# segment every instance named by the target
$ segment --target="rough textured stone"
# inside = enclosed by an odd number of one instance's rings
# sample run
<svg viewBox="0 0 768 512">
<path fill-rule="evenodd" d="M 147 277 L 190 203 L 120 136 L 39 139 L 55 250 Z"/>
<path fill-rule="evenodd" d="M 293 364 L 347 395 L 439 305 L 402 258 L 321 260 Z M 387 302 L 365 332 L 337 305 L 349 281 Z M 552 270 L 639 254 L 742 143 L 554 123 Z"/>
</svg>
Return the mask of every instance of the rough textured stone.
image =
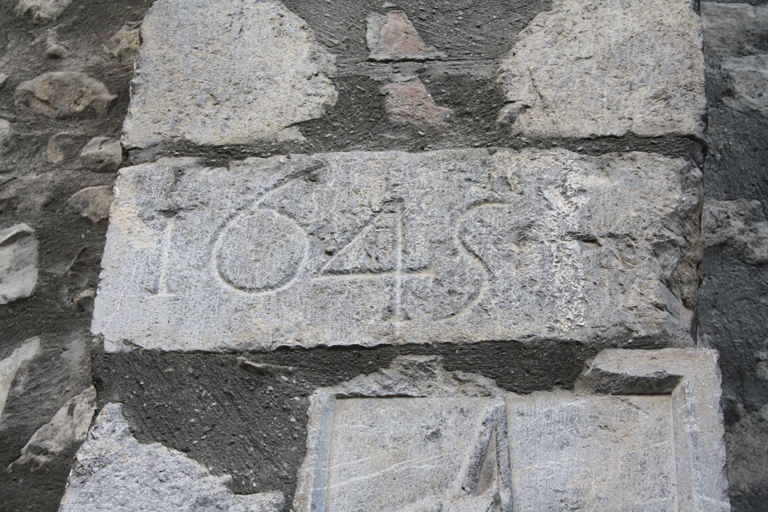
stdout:
<svg viewBox="0 0 768 512">
<path fill-rule="evenodd" d="M 651 339 L 663 344 L 690 344 L 691 305 L 698 285 L 700 186 L 698 169 L 683 161 L 644 153 L 587 157 L 564 151 L 461 150 L 426 153 L 337 153 L 246 160 L 221 169 L 209 169 L 193 159 L 170 159 L 121 170 L 108 236 L 92 331 L 105 336 L 106 350 L 115 351 L 124 343 L 168 350 L 208 350 L 356 344 L 458 342 L 513 339 L 528 342 L 545 339 L 618 344 Z"/>
<path fill-rule="evenodd" d="M 576 137 L 621 136 L 631 133 L 641 136 L 682 135 L 703 136 L 706 103 L 700 20 L 689 0 L 656 0 L 641 2 L 602 0 L 555 0 L 552 11 L 539 14 L 519 35 L 519 40 L 501 67 L 500 82 L 506 94 L 507 105 L 500 116 L 500 122 L 509 123 L 513 133 L 534 137 Z"/>
<path fill-rule="evenodd" d="M 757 112 L 768 117 L 768 55 L 761 54 L 738 58 L 731 58 L 722 63 L 721 67 L 728 75 L 732 95 L 723 97 L 724 104 L 732 108 L 746 113 Z"/>
<path fill-rule="evenodd" d="M 34 291 L 38 277 L 38 244 L 32 229 L 24 223 L 0 231 L 0 304 L 5 304 L 20 298 L 29 297 Z"/>
<path fill-rule="evenodd" d="M 16 374 L 20 367 L 32 360 L 40 351 L 40 342 L 39 338 L 35 337 L 27 340 L 20 346 L 13 351 L 10 356 L 0 361 L 0 417 L 1 417 L 11 385 Z"/>
<path fill-rule="evenodd" d="M 727 244 L 735 248 L 748 264 L 768 264 L 768 224 L 760 201 L 743 199 L 732 201 L 719 201 L 707 198 L 704 203 L 702 218 L 702 235 L 705 246 L 713 246 L 723 244 Z"/>
<path fill-rule="evenodd" d="M 406 81 L 391 83 L 381 88 L 381 93 L 385 95 L 385 107 L 391 121 L 398 123 L 405 123 L 412 124 L 422 129 L 432 129 L 443 125 L 450 114 L 452 109 L 437 106 L 421 80 L 415 78 Z"/>
<path fill-rule="evenodd" d="M 107 404 L 99 414 L 76 458 L 60 508 L 60 512 L 88 511 L 135 512 L 150 510 L 175 510 L 187 512 L 210 510 L 233 512 L 280 512 L 284 499 L 280 492 L 249 495 L 234 495 L 226 486 L 230 476 L 212 476 L 207 469 L 178 451 L 169 449 L 157 443 L 144 445 L 135 440 L 123 416 L 120 404 Z"/>
<path fill-rule="evenodd" d="M 20 16 L 26 14 L 29 10 L 35 18 L 50 19 L 55 19 L 59 17 L 67 7 L 71 4 L 72 0 L 20 0 L 16 8 L 16 13 Z"/>
<path fill-rule="evenodd" d="M 703 25 L 704 41 L 704 46 L 707 53 L 722 54 L 741 54 L 754 53 L 755 48 L 763 44 L 768 36 L 768 5 L 755 6 L 744 3 L 729 3 L 701 2 L 701 16 Z"/>
<path fill-rule="evenodd" d="M 445 372 L 437 358 L 409 356 L 395 359 L 390 368 L 329 388 L 319 389 L 311 396 L 306 457 L 301 469 L 293 510 L 419 511 L 590 510 L 690 510 L 729 511 L 725 473 L 724 431 L 719 406 L 719 377 L 715 352 L 670 349 L 658 351 L 611 350 L 602 352 L 584 371 L 579 384 L 580 394 L 565 391 L 533 393 L 525 396 L 502 392 L 491 381 L 475 375 Z"/>
<path fill-rule="evenodd" d="M 153 4 L 141 28 L 142 43 L 137 73 L 132 83 L 132 100 L 123 130 L 123 144 L 127 147 L 142 147 L 169 140 L 187 140 L 198 144 L 219 145 L 253 142 L 259 140 L 302 139 L 301 134 L 294 124 L 323 116 L 325 108 L 336 104 L 337 93 L 327 76 L 335 71 L 332 56 L 316 41 L 312 32 L 301 19 L 277 2 L 242 2 L 235 0 L 213 3 L 206 0 L 160 0 Z"/>
<path fill-rule="evenodd" d="M 470 374 L 452 374 L 444 370 L 433 357 L 406 356 L 395 359 L 389 369 L 367 376 L 361 376 L 334 388 L 322 388 L 312 395 L 309 413 L 307 455 L 301 468 L 293 509 L 298 512 L 315 510 L 398 511 L 478 511 L 498 510 L 498 505 L 508 506 L 511 498 L 509 456 L 504 401 L 492 381 Z"/>
<path fill-rule="evenodd" d="M 2 90 L 6 83 L 9 77 L 8 74 L 0 72 L 0 90 Z"/>
<path fill-rule="evenodd" d="M 137 56 L 141 43 L 140 28 L 140 24 L 136 23 L 129 23 L 124 26 L 102 46 L 103 50 L 114 57 L 127 61 L 133 60 Z"/>
<path fill-rule="evenodd" d="M 669 395 L 672 416 L 676 473 L 677 510 L 729 511 L 730 507 L 728 496 L 728 482 L 725 470 L 726 460 L 723 419 L 720 407 L 721 383 L 717 352 L 713 350 L 664 349 L 656 351 L 611 350 L 602 351 L 585 370 L 576 387 L 582 392 L 604 393 L 615 395 Z M 642 504 L 636 510 L 646 510 L 650 504 Z"/>
<path fill-rule="evenodd" d="M 116 96 L 111 94 L 104 84 L 80 72 L 47 72 L 32 80 L 22 82 L 17 88 L 14 95 L 15 106 L 18 112 L 25 115 L 31 115 L 38 114 L 57 119 L 67 118 L 78 115 L 105 116 Z"/>
<path fill-rule="evenodd" d="M 385 16 L 374 12 L 367 17 L 366 43 L 370 51 L 369 59 L 376 61 L 405 61 L 409 60 L 422 61 L 444 58 L 444 54 L 440 53 L 433 47 L 427 46 L 421 38 L 405 12 L 401 11 L 389 11 Z"/>
<path fill-rule="evenodd" d="M 55 135 L 49 140 L 46 149 L 46 155 L 49 161 L 56 163 L 60 163 L 64 161 L 76 158 L 82 145 L 81 139 L 84 137 L 78 133 L 63 132 Z"/>
<path fill-rule="evenodd" d="M 20 457 L 9 466 L 9 471 L 24 465 L 31 465 L 38 469 L 66 451 L 77 448 L 85 439 L 96 408 L 96 389 L 90 387 L 75 397 L 66 402 L 50 421 L 38 429 L 26 445 L 22 448 Z"/>
<path fill-rule="evenodd" d="M 89 219 L 95 224 L 109 217 L 110 207 L 114 198 L 113 192 L 111 186 L 99 186 L 95 187 L 89 187 L 81 190 L 75 194 L 69 199 L 68 204 L 83 216 Z"/>
<path fill-rule="evenodd" d="M 119 140 L 110 139 L 105 137 L 97 137 L 90 140 L 80 153 L 80 160 L 85 168 L 94 172 L 113 172 L 117 170 L 123 161 L 123 154 L 121 145 Z"/>
</svg>

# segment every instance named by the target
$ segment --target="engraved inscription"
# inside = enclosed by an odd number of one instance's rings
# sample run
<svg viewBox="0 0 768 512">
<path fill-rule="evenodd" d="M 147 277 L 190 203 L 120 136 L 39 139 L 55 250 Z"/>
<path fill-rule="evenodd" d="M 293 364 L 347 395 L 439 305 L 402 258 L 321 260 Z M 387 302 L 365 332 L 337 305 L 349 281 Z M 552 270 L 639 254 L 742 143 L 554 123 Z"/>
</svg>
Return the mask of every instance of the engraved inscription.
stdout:
<svg viewBox="0 0 768 512">
<path fill-rule="evenodd" d="M 297 274 L 305 257 L 306 241 L 304 232 L 294 221 L 273 211 L 256 209 L 246 214 L 241 214 L 234 218 L 224 229 L 215 246 L 215 262 L 218 274 L 225 283 L 238 290 L 249 293 L 257 293 L 277 290 L 287 285 Z"/>
<path fill-rule="evenodd" d="M 123 170 L 106 246 L 93 330 L 118 344 L 126 340 L 143 347 L 174 350 L 276 348 L 281 346 L 364 345 L 515 340 L 527 343 L 542 340 L 593 343 L 651 340 L 660 344 L 689 344 L 692 315 L 683 301 L 694 292 L 686 287 L 684 261 L 695 261 L 696 189 L 684 184 L 685 161 L 653 155 L 587 157 L 563 151 L 461 150 L 414 154 L 398 152 L 297 155 L 249 159 L 216 169 L 192 159 L 164 160 Z M 660 243 L 686 258 L 660 265 L 655 249 Z"/>
</svg>

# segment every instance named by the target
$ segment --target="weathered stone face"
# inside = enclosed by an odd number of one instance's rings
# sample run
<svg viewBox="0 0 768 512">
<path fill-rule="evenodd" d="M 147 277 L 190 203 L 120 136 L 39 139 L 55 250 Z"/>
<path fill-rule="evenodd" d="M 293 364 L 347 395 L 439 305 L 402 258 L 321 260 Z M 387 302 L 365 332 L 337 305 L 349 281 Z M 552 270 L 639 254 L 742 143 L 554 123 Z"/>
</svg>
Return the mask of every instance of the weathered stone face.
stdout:
<svg viewBox="0 0 768 512">
<path fill-rule="evenodd" d="M 474 375 L 445 372 L 434 358 L 404 357 L 396 359 L 389 369 L 315 392 L 309 412 L 307 455 L 300 473 L 294 508 L 297 512 L 351 510 L 437 511 L 544 510 L 729 510 L 724 470 L 725 456 L 716 355 L 712 352 L 672 349 L 657 351 L 609 350 L 601 353 L 584 372 L 579 383 L 580 392 L 541 392 L 523 396 L 497 390 L 492 382 Z"/>
<path fill-rule="evenodd" d="M 518 42 L 502 65 L 500 82 L 505 91 L 508 103 L 499 120 L 512 125 L 513 134 L 533 137 L 572 137 L 621 136 L 631 133 L 641 136 L 682 135 L 703 136 L 706 103 L 700 20 L 689 0 L 659 0 L 640 2 L 597 0 L 557 0 L 551 11 L 539 14 L 520 34 Z"/>
<path fill-rule="evenodd" d="M 699 171 L 681 160 L 639 153 L 622 156 L 587 157 L 564 151 L 463 150 L 428 153 L 347 153 L 251 159 L 221 169 L 206 168 L 193 159 L 164 160 L 123 170 L 117 186 L 92 331 L 105 337 L 106 350 L 119 350 L 123 343 L 168 350 L 205 350 L 332 345 L 557 339 L 601 344 L 651 340 L 670 345 L 689 344 L 690 312 L 684 304 L 696 291 L 695 267 L 698 256 Z"/>
<path fill-rule="evenodd" d="M 206 468 L 177 451 L 158 444 L 139 444 L 131 434 L 130 428 L 122 414 L 121 404 L 107 404 L 96 419 L 85 443 L 78 452 L 60 508 L 60 512 L 99 511 L 132 512 L 169 509 L 184 511 L 219 510 L 229 512 L 277 512 L 282 509 L 284 497 L 278 492 L 241 496 L 233 494 L 225 485 L 232 478 L 228 476 L 212 476 Z"/>
<path fill-rule="evenodd" d="M 162 0 L 154 3 L 142 25 L 138 71 L 132 82 L 132 100 L 123 129 L 123 143 L 127 148 L 144 147 L 164 141 L 190 141 L 198 144 L 215 145 L 247 143 L 263 140 L 301 139 L 301 132 L 293 124 L 322 116 L 325 108 L 335 104 L 337 94 L 327 75 L 334 73 L 333 57 L 316 41 L 312 32 L 302 20 L 278 2 L 210 2 L 206 0 Z"/>
</svg>

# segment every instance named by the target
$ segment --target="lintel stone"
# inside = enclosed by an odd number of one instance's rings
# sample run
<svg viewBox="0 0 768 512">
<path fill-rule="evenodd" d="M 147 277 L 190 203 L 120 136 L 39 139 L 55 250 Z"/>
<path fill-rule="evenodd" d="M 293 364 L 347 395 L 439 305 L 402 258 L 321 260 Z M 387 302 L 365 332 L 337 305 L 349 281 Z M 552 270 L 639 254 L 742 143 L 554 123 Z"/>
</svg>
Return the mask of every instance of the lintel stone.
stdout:
<svg viewBox="0 0 768 512">
<path fill-rule="evenodd" d="M 194 159 L 166 159 L 121 170 L 112 211 L 92 330 L 104 337 L 108 352 L 134 346 L 152 349 L 189 351 L 200 350 L 274 349 L 281 346 L 362 345 L 450 342 L 469 343 L 490 340 L 559 340 L 601 345 L 629 345 L 641 341 L 667 346 L 690 345 L 691 310 L 698 283 L 700 187 L 700 170 L 683 160 L 642 153 L 591 157 L 560 150 L 457 150 L 414 154 L 400 152 L 319 154 L 244 160 L 225 168 L 211 168 Z"/>
</svg>

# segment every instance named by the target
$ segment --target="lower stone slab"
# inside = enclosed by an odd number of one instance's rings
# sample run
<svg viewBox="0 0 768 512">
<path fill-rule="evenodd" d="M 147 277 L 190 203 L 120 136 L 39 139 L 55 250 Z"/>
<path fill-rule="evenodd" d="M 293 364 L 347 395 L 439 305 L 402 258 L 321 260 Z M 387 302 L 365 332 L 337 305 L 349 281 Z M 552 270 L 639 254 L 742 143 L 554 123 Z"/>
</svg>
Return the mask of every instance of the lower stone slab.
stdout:
<svg viewBox="0 0 768 512">
<path fill-rule="evenodd" d="M 604 350 L 585 370 L 578 382 L 577 391 L 538 392 L 526 396 L 500 391 L 491 381 L 475 375 L 446 372 L 435 358 L 410 356 L 397 358 L 389 369 L 315 392 L 310 406 L 307 455 L 300 472 L 294 508 L 297 512 L 322 511 L 513 511 L 610 510 L 633 511 L 730 511 L 725 474 L 724 431 L 719 407 L 720 383 L 715 352 L 668 349 L 657 351 Z"/>
<path fill-rule="evenodd" d="M 251 159 L 214 169 L 195 159 L 167 159 L 122 170 L 116 187 L 92 329 L 103 336 L 108 352 L 134 346 L 166 350 L 273 349 L 280 346 L 361 345 L 450 342 L 467 343 L 489 340 L 558 340 L 597 344 L 628 344 L 640 340 L 671 346 L 690 345 L 691 309 L 698 284 L 700 171 L 683 160 L 642 153 L 591 157 L 560 150 L 459 150 L 422 153 L 345 153 Z"/>
</svg>

